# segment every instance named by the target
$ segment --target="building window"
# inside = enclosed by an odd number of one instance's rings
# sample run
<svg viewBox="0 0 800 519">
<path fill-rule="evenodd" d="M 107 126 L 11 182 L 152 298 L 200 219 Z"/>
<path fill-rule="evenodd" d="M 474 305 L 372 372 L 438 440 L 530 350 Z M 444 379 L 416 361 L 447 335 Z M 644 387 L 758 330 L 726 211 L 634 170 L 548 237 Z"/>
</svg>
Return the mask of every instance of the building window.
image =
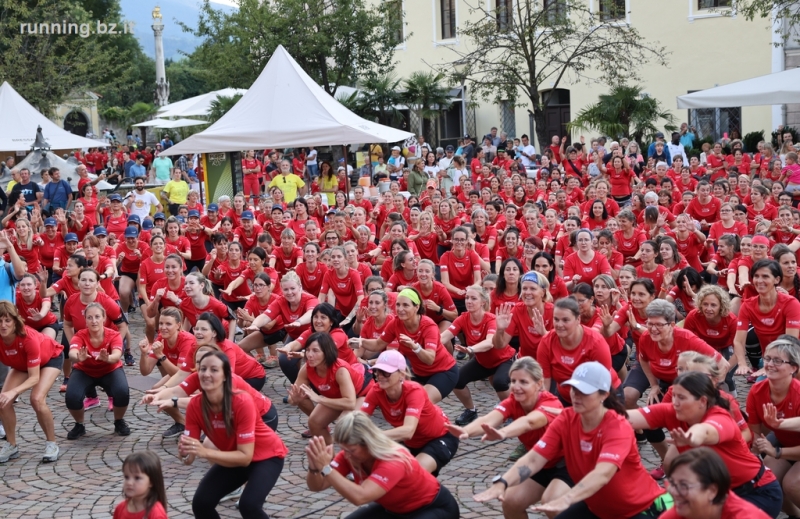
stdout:
<svg viewBox="0 0 800 519">
<path fill-rule="evenodd" d="M 456 0 L 440 0 L 441 12 L 440 11 L 441 19 L 441 38 L 444 40 L 456 38 Z"/>
<path fill-rule="evenodd" d="M 404 40 L 404 24 L 403 5 L 402 0 L 388 0 L 387 4 L 388 10 L 392 19 L 392 30 L 391 35 L 393 42 L 396 46 L 402 44 Z"/>
<path fill-rule="evenodd" d="M 514 138 L 516 134 L 515 106 L 514 102 L 505 100 L 500 102 L 499 109 L 500 107 L 500 121 L 501 131 L 506 134 L 508 138 Z"/>
<path fill-rule="evenodd" d="M 599 0 L 599 6 L 600 20 L 605 21 L 625 19 L 626 15 L 626 0 Z"/>
<path fill-rule="evenodd" d="M 495 0 L 496 15 L 498 30 L 505 31 L 510 30 L 513 24 L 513 0 Z"/>
<path fill-rule="evenodd" d="M 726 132 L 730 136 L 736 134 L 741 136 L 741 107 L 730 107 L 726 108 L 715 108 L 693 109 L 689 110 L 689 117 L 690 125 L 695 127 L 697 131 L 697 136 L 699 139 L 710 137 L 715 141 L 720 140 Z"/>
<path fill-rule="evenodd" d="M 547 14 L 548 23 L 556 23 L 562 21 L 566 18 L 567 12 L 567 7 L 566 0 L 543 0 L 543 7 Z"/>
<path fill-rule="evenodd" d="M 698 0 L 698 10 L 720 8 L 727 7 L 731 7 L 732 1 L 730 0 Z"/>
</svg>

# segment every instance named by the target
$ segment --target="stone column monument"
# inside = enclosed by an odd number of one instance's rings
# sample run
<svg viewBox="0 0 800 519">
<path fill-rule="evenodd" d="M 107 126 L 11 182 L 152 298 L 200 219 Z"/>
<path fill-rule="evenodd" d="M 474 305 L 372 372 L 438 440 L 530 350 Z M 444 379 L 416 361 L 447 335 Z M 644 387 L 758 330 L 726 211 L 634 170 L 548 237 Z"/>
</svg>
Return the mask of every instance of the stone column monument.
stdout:
<svg viewBox="0 0 800 519">
<path fill-rule="evenodd" d="M 155 54 L 156 76 L 156 82 L 154 92 L 154 103 L 158 106 L 163 106 L 168 104 L 169 92 L 169 83 L 166 78 L 162 35 L 164 28 L 160 7 L 156 6 L 152 12 L 153 22 L 152 28 L 154 32 L 155 40 Z"/>
</svg>

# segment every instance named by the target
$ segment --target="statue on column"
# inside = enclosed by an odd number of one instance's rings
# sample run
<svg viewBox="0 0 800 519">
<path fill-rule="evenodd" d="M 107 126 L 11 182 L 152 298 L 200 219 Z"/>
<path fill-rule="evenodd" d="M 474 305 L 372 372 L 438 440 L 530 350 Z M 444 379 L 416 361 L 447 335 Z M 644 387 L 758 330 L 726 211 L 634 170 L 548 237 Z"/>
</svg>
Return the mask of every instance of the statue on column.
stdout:
<svg viewBox="0 0 800 519">
<path fill-rule="evenodd" d="M 169 82 L 164 79 L 165 78 L 161 78 L 157 81 L 154 93 L 154 101 L 157 106 L 162 106 L 166 104 L 169 97 Z"/>
</svg>

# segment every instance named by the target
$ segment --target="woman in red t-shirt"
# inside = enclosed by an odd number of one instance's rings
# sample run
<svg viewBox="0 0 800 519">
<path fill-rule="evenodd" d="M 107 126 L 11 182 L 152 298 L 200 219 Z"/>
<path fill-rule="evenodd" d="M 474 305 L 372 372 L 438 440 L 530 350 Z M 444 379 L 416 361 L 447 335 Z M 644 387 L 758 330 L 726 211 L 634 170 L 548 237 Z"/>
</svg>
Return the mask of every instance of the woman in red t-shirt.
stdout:
<svg viewBox="0 0 800 519">
<path fill-rule="evenodd" d="M 510 227 L 503 232 L 502 240 L 503 246 L 497 248 L 496 253 L 493 272 L 500 274 L 501 263 L 510 258 L 522 259 L 523 255 L 523 244 L 520 238 L 520 231 L 515 227 Z"/>
<path fill-rule="evenodd" d="M 406 380 L 407 366 L 405 358 L 398 351 L 390 349 L 382 352 L 378 358 L 372 371 L 375 383 L 368 392 L 360 409 L 371 416 L 378 407 L 389 424 L 394 428 L 384 432 L 387 436 L 404 444 L 424 469 L 437 477 L 439 472 L 455 455 L 460 441 L 448 431 L 449 420 L 441 409 L 430 401 L 423 387 L 410 380 Z"/>
<path fill-rule="evenodd" d="M 477 209 L 472 212 L 471 219 L 471 223 L 475 226 L 477 237 L 477 241 L 487 246 L 489 250 L 491 258 L 495 251 L 498 241 L 498 237 L 497 230 L 494 225 L 490 225 L 488 216 L 485 210 L 481 209 Z"/>
<path fill-rule="evenodd" d="M 397 340 L 399 346 L 399 350 L 409 361 L 414 376 L 413 380 L 424 386 L 432 402 L 437 403 L 447 396 L 453 390 L 458 378 L 458 368 L 454 358 L 443 345 L 438 327 L 434 321 L 424 315 L 426 310 L 419 292 L 412 288 L 406 288 L 398 294 L 396 305 L 396 318 L 384 331 L 379 339 L 354 338 L 349 341 L 352 347 L 362 347 L 370 351 L 381 351 Z"/>
<path fill-rule="evenodd" d="M 208 460 L 212 465 L 199 484 L 192 501 L 193 514 L 197 517 L 212 517 L 218 514 L 215 509 L 224 496 L 244 485 L 239 504 L 239 510 L 243 517 L 263 515 L 262 507 L 269 493 L 279 478 L 288 451 L 280 438 L 259 419 L 256 403 L 248 393 L 234 390 L 232 383 L 232 362 L 224 353 L 214 352 L 205 354 L 199 365 L 201 395 L 191 400 L 186 412 L 186 430 L 179 443 L 179 452 L 184 464 L 189 465 L 199 458 Z M 199 439 L 204 432 L 213 449 Z"/>
<path fill-rule="evenodd" d="M 508 303 L 517 303 L 520 299 L 522 270 L 523 268 L 521 262 L 516 258 L 508 258 L 502 262 L 498 271 L 498 276 L 496 288 L 490 292 L 490 296 L 491 300 L 490 311 L 494 313 L 501 304 Z M 516 341 L 515 349 L 518 349 L 518 341 Z"/>
<path fill-rule="evenodd" d="M 780 265 L 775 260 L 765 259 L 756 262 L 749 271 L 757 296 L 743 301 L 739 310 L 737 330 L 733 343 L 735 362 L 738 366 L 736 373 L 743 376 L 752 370 L 747 366 L 747 359 L 749 359 L 754 369 L 758 367 L 760 359 L 767 345 L 784 333 L 797 338 L 800 334 L 800 303 L 796 298 L 777 290 L 783 275 Z M 745 348 L 750 328 L 752 326 L 754 335 L 760 345 L 760 349 Z M 756 374 L 761 374 L 764 370 L 759 370 Z M 731 364 L 735 363 L 732 357 Z"/>
<path fill-rule="evenodd" d="M 305 353 L 306 363 L 300 368 L 296 381 L 290 386 L 288 402 L 300 408 L 308 417 L 309 431 L 303 436 L 307 437 L 322 436 L 327 444 L 333 443 L 328 427 L 334 421 L 344 412 L 354 411 L 360 407 L 364 397 L 373 381 L 362 363 L 350 364 L 339 357 L 339 350 L 330 334 L 323 332 L 315 332 L 308 338 Z"/>
<path fill-rule="evenodd" d="M 476 501 L 483 502 L 500 498 L 504 500 L 509 488 L 519 485 L 563 456 L 568 473 L 576 485 L 563 494 L 550 495 L 546 501 L 531 510 L 571 517 L 609 519 L 627 517 L 655 517 L 670 506 L 671 500 L 657 483 L 647 475 L 637 449 L 633 430 L 627 422 L 624 407 L 616 398 L 612 390 L 612 376 L 605 365 L 598 362 L 586 362 L 576 365 L 570 380 L 566 381 L 574 406 L 563 410 L 549 425 L 541 438 L 529 453 L 524 456 L 509 470 L 494 482 L 490 488 L 474 497 Z"/>
<path fill-rule="evenodd" d="M 54 423 L 52 413 L 46 402 L 46 397 L 60 372 L 63 361 L 63 347 L 50 337 L 44 335 L 25 325 L 24 319 L 13 304 L 3 300 L 0 304 L 0 361 L 9 368 L 0 396 L 0 414 L 6 433 L 6 442 L 0 450 L 0 462 L 4 463 L 19 456 L 16 433 L 16 415 L 14 407 L 15 400 L 30 388 L 30 402 L 46 438 L 45 450 L 43 461 L 54 462 L 58 459 L 59 449 L 56 443 Z"/>
<path fill-rule="evenodd" d="M 417 266 L 417 282 L 411 285 L 421 296 L 423 300 L 423 305 L 426 311 L 425 315 L 433 320 L 439 327 L 440 332 L 446 330 L 458 314 L 455 306 L 449 292 L 443 284 L 435 280 L 435 264 L 430 260 L 422 259 Z"/>
<path fill-rule="evenodd" d="M 667 272 L 666 266 L 656 263 L 656 256 L 658 249 L 658 244 L 654 241 L 649 240 L 644 242 L 640 246 L 640 255 L 641 263 L 636 269 L 638 278 L 645 278 L 652 281 L 656 291 L 661 296 L 666 296 L 666 291 L 663 285 L 664 274 Z"/>
<path fill-rule="evenodd" d="M 409 251 L 401 251 L 392 260 L 394 272 L 387 282 L 386 285 L 387 290 L 398 292 L 404 288 L 418 281 L 416 270 L 416 261 L 413 253 Z"/>
<path fill-rule="evenodd" d="M 520 356 L 527 356 L 534 357 L 542 337 L 552 328 L 553 310 L 552 298 L 550 294 L 548 281 L 542 273 L 532 271 L 527 273 L 522 277 L 521 284 L 520 301 L 513 303 L 503 303 L 496 310 L 496 322 L 497 330 L 493 340 L 493 347 L 502 348 L 509 344 L 519 351 Z M 518 339 L 517 346 L 514 346 L 513 339 Z"/>
<path fill-rule="evenodd" d="M 275 285 L 270 277 L 265 271 L 256 275 L 252 283 L 253 296 L 250 297 L 246 303 L 244 308 L 237 310 L 237 325 L 246 332 L 239 344 L 241 345 L 245 338 L 253 334 L 247 332 L 246 329 L 250 326 L 257 316 L 266 312 L 269 306 L 277 297 L 272 290 Z M 278 367 L 278 362 L 277 353 L 275 349 L 275 343 L 270 343 L 270 355 L 266 357 L 263 347 L 263 343 L 258 343 L 264 336 L 256 337 L 257 360 L 267 368 L 273 368 Z"/>
<path fill-rule="evenodd" d="M 378 339 L 396 317 L 389 311 L 390 300 L 389 295 L 383 288 L 373 288 L 366 299 L 366 304 L 362 304 L 357 312 L 353 328 L 353 331 L 357 336 L 369 339 Z M 358 359 L 368 359 L 375 356 L 372 354 L 366 355 L 366 351 L 360 348 L 354 352 Z M 398 348 L 398 344 L 395 343 L 391 345 L 394 349 Z"/>
<path fill-rule="evenodd" d="M 15 221 L 15 227 L 11 241 L 19 256 L 26 262 L 27 268 L 27 272 L 32 274 L 37 272 L 41 265 L 39 257 L 39 252 L 44 243 L 41 237 L 33 232 L 30 222 L 23 217 Z"/>
<path fill-rule="evenodd" d="M 585 229 L 580 229 L 573 235 L 575 241 L 576 251 L 565 258 L 563 269 L 563 276 L 568 289 L 575 286 L 579 283 L 591 283 L 595 277 L 601 274 L 610 274 L 611 268 L 605 255 L 599 253 L 592 249 L 592 244 L 594 237 L 592 232 Z"/>
<path fill-rule="evenodd" d="M 352 519 L 370 519 L 378 517 L 435 517 L 439 519 L 457 519 L 460 515 L 458 503 L 444 486 L 431 474 L 403 447 L 395 442 L 374 425 L 370 417 L 360 411 L 344 415 L 337 423 L 333 439 L 342 449 L 334 458 L 331 449 L 321 437 L 313 438 L 306 449 L 309 467 L 306 481 L 310 491 L 319 492 L 331 487 L 355 504 L 371 503 L 348 515 Z M 351 473 L 353 480 L 347 479 Z"/>
<path fill-rule="evenodd" d="M 303 251 L 303 262 L 297 265 L 294 270 L 300 279 L 304 291 L 311 294 L 318 294 L 321 292 L 322 280 L 328 270 L 327 266 L 318 261 L 320 250 L 318 243 L 311 242 L 304 244 Z"/>
<path fill-rule="evenodd" d="M 433 221 L 434 225 L 434 229 L 437 233 L 438 238 L 437 253 L 439 257 L 452 248 L 452 243 L 450 239 L 452 231 L 462 223 L 461 218 L 453 211 L 452 206 L 448 203 L 443 203 L 439 205 L 439 213 L 435 216 Z"/>
<path fill-rule="evenodd" d="M 101 386 L 108 396 L 113 408 L 114 424 L 115 433 L 121 436 L 130 436 L 130 430 L 124 418 L 130 398 L 128 383 L 121 360 L 123 353 L 123 336 L 118 332 L 105 326 L 107 318 L 106 308 L 96 301 L 87 305 L 84 312 L 85 324 L 70 340 L 69 356 L 74 365 L 67 386 L 65 398 L 67 408 L 76 423 L 67 436 L 67 440 L 75 440 L 85 435 L 84 416 L 84 399 L 95 386 Z M 89 276 L 85 271 L 82 276 L 82 284 L 84 276 Z"/>
<path fill-rule="evenodd" d="M 636 218 L 632 212 L 626 209 L 617 216 L 617 220 L 620 226 L 620 230 L 615 233 L 615 237 L 618 251 L 622 254 L 625 260 L 625 264 L 630 264 L 637 267 L 640 263 L 640 247 L 647 239 L 645 233 L 640 229 L 636 227 Z"/>
<path fill-rule="evenodd" d="M 213 289 L 211 281 L 202 274 L 196 271 L 186 275 L 184 283 L 184 292 L 186 296 L 181 299 L 179 307 L 184 316 L 183 329 L 190 332 L 194 327 L 200 314 L 207 312 L 214 314 L 228 330 L 228 338 L 233 339 L 236 328 L 232 323 L 234 319 L 228 307 L 213 296 Z"/>
<path fill-rule="evenodd" d="M 729 402 L 721 396 L 712 379 L 704 373 L 690 372 L 678 376 L 673 383 L 673 404 L 654 404 L 639 410 L 628 410 L 628 417 L 633 428 L 668 428 L 679 453 L 702 446 L 710 447 L 724 460 L 730 471 L 732 491 L 773 517 L 777 517 L 781 510 L 782 494 L 780 485 L 771 470 L 765 470 L 762 460 L 751 452 L 731 414 Z"/>
<path fill-rule="evenodd" d="M 141 262 L 137 282 L 137 286 L 139 298 L 144 302 L 142 305 L 142 312 L 145 322 L 145 335 L 151 342 L 155 338 L 156 319 L 149 317 L 148 307 L 155 282 L 165 277 L 164 268 L 166 259 L 164 254 L 165 248 L 165 239 L 159 235 L 150 239 L 150 245 L 152 253 L 150 257 Z M 180 298 L 183 294 L 178 294 Z"/>
<path fill-rule="evenodd" d="M 249 263 L 243 260 L 243 246 L 238 242 L 231 242 L 228 246 L 228 256 L 227 261 L 223 263 L 217 268 L 212 271 L 212 277 L 221 283 L 222 286 L 228 288 L 234 280 L 242 276 L 245 271 L 249 270 Z M 220 291 L 221 300 L 234 310 L 244 307 L 245 302 L 243 299 L 251 294 L 248 284 L 240 282 L 230 294 Z"/>
<path fill-rule="evenodd" d="M 164 266 L 165 277 L 156 281 L 153 285 L 150 297 L 150 302 L 147 306 L 148 317 L 154 319 L 158 316 L 161 309 L 169 307 L 179 307 L 182 302 L 182 297 L 185 293 L 185 280 L 183 276 L 183 260 L 178 254 L 171 254 L 165 259 Z"/>
<path fill-rule="evenodd" d="M 364 296 L 362 279 L 358 272 L 349 267 L 346 260 L 344 247 L 336 246 L 331 249 L 331 270 L 324 276 L 318 301 L 334 300 L 335 306 L 345 317 L 341 324 L 344 329 L 353 321 L 357 309 Z"/>
<path fill-rule="evenodd" d="M 39 289 L 39 280 L 36 276 L 26 273 L 17 285 L 17 297 L 16 302 L 19 313 L 23 318 L 26 326 L 28 326 L 52 339 L 56 339 L 60 327 L 58 324 L 58 318 L 51 310 L 51 301 L 50 297 L 41 297 L 41 293 Z"/>
<path fill-rule="evenodd" d="M 441 282 L 449 291 L 459 313 L 464 313 L 466 309 L 464 302 L 466 288 L 473 285 L 480 284 L 481 278 L 481 270 L 480 257 L 473 251 L 467 249 L 467 244 L 469 237 L 468 231 L 462 227 L 457 227 L 452 234 L 453 248 L 441 256 L 440 267 Z"/>
<path fill-rule="evenodd" d="M 479 286 L 468 287 L 465 299 L 467 312 L 459 316 L 441 336 L 442 343 L 448 343 L 460 334 L 464 336 L 464 345 L 458 344 L 454 348 L 461 353 L 468 353 L 473 357 L 459 369 L 459 378 L 453 391 L 465 409 L 456 421 L 457 425 L 465 425 L 477 418 L 478 414 L 467 384 L 485 378 L 492 377 L 492 386 L 501 401 L 508 396 L 510 381 L 508 371 L 516 352 L 508 345 L 502 348 L 494 348 L 493 341 L 497 326 L 494 315 L 488 312 L 490 305 L 490 298 L 486 290 Z"/>
<path fill-rule="evenodd" d="M 219 319 L 211 313 L 205 312 L 199 316 L 193 330 L 198 347 L 205 345 L 215 345 L 230 359 L 234 373 L 240 376 L 252 387 L 259 392 L 266 382 L 266 376 L 264 368 L 255 358 L 244 351 L 235 343 L 225 338 L 225 331 Z"/>
</svg>

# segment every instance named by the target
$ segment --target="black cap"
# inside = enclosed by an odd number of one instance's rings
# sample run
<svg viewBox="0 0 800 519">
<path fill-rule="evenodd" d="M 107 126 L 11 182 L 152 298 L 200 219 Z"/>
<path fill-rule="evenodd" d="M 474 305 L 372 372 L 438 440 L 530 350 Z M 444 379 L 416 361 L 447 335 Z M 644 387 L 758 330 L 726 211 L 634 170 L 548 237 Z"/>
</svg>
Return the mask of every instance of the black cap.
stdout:
<svg viewBox="0 0 800 519">
<path fill-rule="evenodd" d="M 468 134 L 464 134 L 464 139 L 468 139 L 471 140 L 471 136 L 467 133 Z"/>
<path fill-rule="evenodd" d="M 655 135 L 656 138 L 664 138 L 664 136 L 663 132 L 657 132 Z"/>
<path fill-rule="evenodd" d="M 450 152 L 454 151 L 454 147 L 452 145 L 448 145 L 445 150 L 445 151 Z"/>
</svg>

